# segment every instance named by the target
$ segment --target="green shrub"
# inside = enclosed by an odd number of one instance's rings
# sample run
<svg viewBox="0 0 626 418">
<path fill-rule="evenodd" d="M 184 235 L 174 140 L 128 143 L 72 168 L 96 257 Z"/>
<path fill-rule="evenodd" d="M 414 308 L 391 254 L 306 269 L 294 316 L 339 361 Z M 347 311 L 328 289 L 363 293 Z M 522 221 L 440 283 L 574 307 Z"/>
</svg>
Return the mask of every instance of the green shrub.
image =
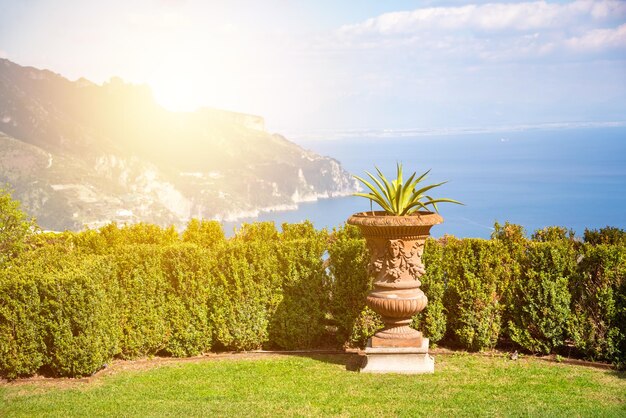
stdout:
<svg viewBox="0 0 626 418">
<path fill-rule="evenodd" d="M 163 228 L 157 225 L 141 223 L 119 226 L 115 221 L 96 230 L 88 229 L 78 232 L 67 231 L 39 233 L 29 239 L 30 246 L 36 248 L 52 245 L 61 246 L 87 254 L 110 254 L 116 252 L 123 247 L 135 245 L 149 245 L 165 246 L 181 242 L 174 226 Z"/>
<path fill-rule="evenodd" d="M 9 354 L 1 361 L 3 373 L 10 377 L 31 374 L 42 368 L 56 376 L 80 376 L 92 374 L 112 359 L 117 349 L 117 321 L 112 296 L 116 293 L 112 275 L 112 267 L 109 259 L 97 256 L 82 256 L 68 251 L 64 248 L 52 246 L 28 253 L 18 259 L 3 274 L 2 297 L 8 299 L 2 305 L 16 309 L 6 316 L 3 308 L 0 331 L 3 335 L 2 352 Z"/>
<path fill-rule="evenodd" d="M 54 245 L 59 246 L 66 246 L 70 236 L 75 233 L 67 231 L 63 232 L 39 231 L 38 233 L 32 234 L 27 237 L 27 246 L 31 249 L 36 249 Z"/>
<path fill-rule="evenodd" d="M 225 240 L 224 232 L 220 223 L 216 221 L 199 220 L 194 218 L 195 219 L 190 220 L 182 236 L 183 242 L 194 243 L 201 247 L 209 249 L 213 248 L 218 245 L 222 244 Z"/>
<path fill-rule="evenodd" d="M 524 229 L 521 225 L 513 224 L 506 221 L 504 225 L 502 225 L 497 222 L 494 223 L 493 231 L 491 235 L 491 240 L 497 240 L 501 242 L 510 247 L 516 245 L 521 245 L 525 244 L 526 240 L 526 233 Z"/>
<path fill-rule="evenodd" d="M 278 240 L 278 232 L 273 222 L 256 222 L 251 224 L 245 223 L 242 224 L 239 230 L 237 230 L 234 238 L 245 241 L 261 241 L 272 242 Z"/>
<path fill-rule="evenodd" d="M 600 244 L 596 245 L 585 244 L 582 249 L 582 257 L 580 261 L 578 273 L 571 282 L 572 302 L 572 318 L 570 326 L 571 335 L 576 347 L 589 358 L 595 360 L 608 360 L 620 365 L 626 365 L 626 247 L 622 246 Z"/>
<path fill-rule="evenodd" d="M 123 245 L 117 248 L 114 254 L 116 269 L 116 277 L 120 290 L 117 301 L 120 318 L 120 356 L 124 358 L 133 358 L 161 353 L 176 356 L 196 355 L 209 350 L 212 344 L 212 328 L 210 319 L 211 307 L 212 264 L 211 260 L 212 254 L 194 244 L 177 244 L 164 246 L 151 244 Z"/>
<path fill-rule="evenodd" d="M 222 349 L 238 351 L 243 351 L 261 349 L 263 345 L 268 339 L 268 327 L 269 323 L 268 312 L 259 300 L 251 300 L 242 295 L 230 295 L 222 286 L 214 294 L 219 305 L 215 307 L 215 311 L 212 316 L 212 321 L 214 332 L 214 340 Z"/>
<path fill-rule="evenodd" d="M 210 261 L 212 254 L 194 244 L 178 244 L 164 248 L 162 256 L 162 269 L 167 283 L 166 300 L 166 337 L 163 349 L 164 353 L 178 357 L 197 355 L 210 350 L 212 343 L 212 328 L 210 322 L 210 308 L 209 303 L 212 284 L 211 267 Z"/>
<path fill-rule="evenodd" d="M 47 349 L 48 366 L 55 375 L 66 376 L 77 376 L 93 374 L 111 360 L 117 349 L 117 322 L 111 296 L 115 293 L 110 281 L 112 267 L 108 261 L 98 257 L 90 257 L 79 263 L 72 262 L 65 268 L 57 272 L 50 272 L 41 278 L 39 294 L 43 301 L 40 315 L 45 322 L 45 338 Z"/>
<path fill-rule="evenodd" d="M 115 277 L 120 289 L 116 297 L 116 303 L 119 313 L 120 341 L 120 357 L 125 358 L 134 358 L 142 356 L 154 355 L 165 348 L 168 328 L 167 309 L 168 285 L 161 266 L 161 262 L 163 249 L 156 245 L 141 244 L 143 245 L 122 245 L 116 248 L 113 257 L 115 265 Z"/>
<path fill-rule="evenodd" d="M 445 267 L 449 277 L 444 297 L 444 302 L 447 312 L 448 336 L 452 342 L 470 350 L 480 350 L 492 348 L 496 345 L 501 331 L 503 310 L 504 306 L 502 299 L 504 292 L 517 269 L 506 245 L 499 240 L 466 239 L 460 240 L 449 237 L 446 241 L 444 252 Z"/>
<path fill-rule="evenodd" d="M 279 271 L 277 249 L 278 243 L 274 240 L 265 240 L 266 236 L 253 234 L 247 235 L 240 235 L 214 251 L 215 261 L 211 274 L 215 280 L 210 303 L 212 307 L 211 320 L 213 327 L 215 343 L 228 350 L 248 350 L 261 348 L 268 340 L 268 327 L 270 319 L 282 299 L 281 291 L 282 281 Z M 268 228 L 262 227 L 264 232 L 268 232 Z"/>
<path fill-rule="evenodd" d="M 566 337 L 570 311 L 570 301 L 569 282 L 576 270 L 576 253 L 571 242 L 566 240 L 556 241 L 549 242 L 528 242 L 524 258 L 521 262 L 521 273 L 511 284 L 507 297 L 508 325 L 508 330 L 511 340 L 528 350 L 537 353 L 548 354 L 555 348 L 563 345 Z"/>
<path fill-rule="evenodd" d="M 69 250 L 76 251 L 85 254 L 97 254 L 102 255 L 111 253 L 114 249 L 107 241 L 104 235 L 97 230 L 88 229 L 80 232 L 65 231 L 63 232 L 48 232 L 36 234 L 29 239 L 29 244 L 36 249 L 53 245 L 63 247 Z"/>
<path fill-rule="evenodd" d="M 365 305 L 361 312 L 355 318 L 351 333 L 348 338 L 346 345 L 349 347 L 358 347 L 362 348 L 366 346 L 368 339 L 374 335 L 376 331 L 384 327 L 381 316 Z"/>
<path fill-rule="evenodd" d="M 97 230 L 88 229 L 80 232 L 72 232 L 66 231 L 62 234 L 66 236 L 67 243 L 70 247 L 87 254 L 108 254 L 115 249 L 107 242 L 106 236 Z"/>
<path fill-rule="evenodd" d="M 575 238 L 575 233 L 573 230 L 558 226 L 549 226 L 534 232 L 531 238 L 533 241 L 542 242 L 555 242 L 564 240 L 568 240 L 573 241 Z"/>
<path fill-rule="evenodd" d="M 584 236 L 584 242 L 594 245 L 598 245 L 603 244 L 613 245 L 626 246 L 626 231 L 622 229 L 614 227 L 607 226 L 598 230 L 593 230 L 585 229 Z"/>
<path fill-rule="evenodd" d="M 331 294 L 330 309 L 331 315 L 337 328 L 336 335 L 339 342 L 352 346 L 362 346 L 367 339 L 373 334 L 372 323 L 381 323 L 379 316 L 371 312 L 367 319 L 363 318 L 363 313 L 366 306 L 365 302 L 367 293 L 371 287 L 371 282 L 368 276 L 369 252 L 366 248 L 365 240 L 361 236 L 360 232 L 356 226 L 346 225 L 332 232 L 330 239 L 329 251 L 329 271 L 331 283 Z M 374 314 L 378 318 L 368 318 Z"/>
<path fill-rule="evenodd" d="M 444 267 L 444 245 L 435 239 L 430 238 L 426 241 L 423 256 L 423 262 L 426 268 L 426 274 L 419 278 L 422 284 L 421 288 L 428 298 L 428 303 L 424 311 L 414 316 L 412 325 L 414 328 L 423 332 L 425 336 L 429 338 L 431 343 L 436 343 L 443 339 L 446 332 L 447 324 L 447 320 L 446 311 L 444 305 L 444 295 L 446 287 L 447 276 Z"/>
<path fill-rule="evenodd" d="M 177 231 L 173 226 L 167 228 L 163 228 L 157 225 L 145 223 L 140 223 L 125 225 L 120 228 L 117 223 L 113 222 L 99 229 L 100 236 L 105 240 L 107 248 L 114 249 L 127 245 L 139 245 L 143 244 L 164 245 L 174 244 L 180 241 Z"/>
<path fill-rule="evenodd" d="M 10 192 L 4 188 L 0 188 L 0 267 L 9 260 L 23 251 L 26 247 L 26 241 L 36 228 L 35 220 L 28 217 L 25 213 L 21 211 L 20 202 L 12 199 Z"/>
<path fill-rule="evenodd" d="M 46 362 L 45 353 L 45 345 L 40 314 L 41 308 L 41 302 L 37 281 L 39 276 L 31 272 L 26 268 L 11 267 L 11 269 L 0 269 L 0 375 L 10 378 L 32 375 Z"/>
<path fill-rule="evenodd" d="M 271 318 L 269 333 L 270 343 L 284 349 L 299 349 L 310 348 L 322 345 L 326 339 L 326 313 L 329 303 L 329 285 L 322 258 L 326 249 L 328 236 L 325 230 L 316 231 L 310 221 L 300 224 L 284 224 L 278 249 L 279 272 L 283 279 L 281 292 L 282 299 Z"/>
</svg>

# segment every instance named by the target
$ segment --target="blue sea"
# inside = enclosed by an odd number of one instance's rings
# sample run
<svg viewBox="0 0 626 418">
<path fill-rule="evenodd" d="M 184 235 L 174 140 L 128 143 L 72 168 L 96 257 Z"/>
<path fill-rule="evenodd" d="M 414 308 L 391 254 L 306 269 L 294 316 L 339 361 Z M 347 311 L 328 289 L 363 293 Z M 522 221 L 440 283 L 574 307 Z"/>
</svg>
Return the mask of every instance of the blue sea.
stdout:
<svg viewBox="0 0 626 418">
<path fill-rule="evenodd" d="M 295 140 L 303 147 L 339 160 L 344 168 L 354 174 L 361 175 L 377 166 L 388 176 L 394 177 L 396 161 L 403 162 L 405 173 L 431 171 L 426 184 L 448 180 L 447 184 L 433 190 L 432 197 L 447 197 L 462 201 L 465 205 L 442 204 L 438 207 L 445 221 L 431 230 L 434 237 L 450 234 L 460 237 L 490 237 L 495 220 L 501 223 L 507 221 L 522 225 L 529 234 L 546 226 L 557 225 L 573 229 L 581 237 L 586 228 L 595 229 L 609 225 L 626 229 L 626 127 L 617 127 L 562 129 L 532 129 L 508 132 L 486 133 L 465 133 L 392 137 L 345 137 L 334 140 Z M 263 214 L 255 220 L 275 222 L 279 226 L 284 222 L 298 222 L 308 219 L 317 227 L 331 229 L 344 223 L 351 214 L 370 209 L 369 200 L 357 197 L 342 197 L 301 204 L 298 210 Z M 237 224 L 224 224 L 226 233 L 230 235 Z"/>
</svg>

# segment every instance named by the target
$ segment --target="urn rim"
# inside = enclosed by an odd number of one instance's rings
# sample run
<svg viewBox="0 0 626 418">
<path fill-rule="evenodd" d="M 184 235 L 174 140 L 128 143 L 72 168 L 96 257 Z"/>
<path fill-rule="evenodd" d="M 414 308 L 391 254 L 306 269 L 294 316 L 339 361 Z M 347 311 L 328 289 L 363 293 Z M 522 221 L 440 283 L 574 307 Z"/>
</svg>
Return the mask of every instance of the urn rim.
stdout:
<svg viewBox="0 0 626 418">
<path fill-rule="evenodd" d="M 354 214 L 348 219 L 347 223 L 352 225 L 361 226 L 377 226 L 381 227 L 390 226 L 431 226 L 443 223 L 443 219 L 438 213 L 427 211 L 417 211 L 410 214 L 401 216 L 391 215 L 384 211 L 368 211 L 366 212 L 359 212 Z"/>
</svg>

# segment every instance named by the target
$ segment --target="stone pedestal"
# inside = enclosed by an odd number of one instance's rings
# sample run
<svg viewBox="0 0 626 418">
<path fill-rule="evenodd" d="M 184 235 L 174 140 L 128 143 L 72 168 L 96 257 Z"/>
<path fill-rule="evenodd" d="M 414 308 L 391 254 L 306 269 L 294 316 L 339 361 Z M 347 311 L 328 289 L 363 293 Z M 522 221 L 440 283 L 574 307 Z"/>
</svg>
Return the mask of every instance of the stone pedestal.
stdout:
<svg viewBox="0 0 626 418">
<path fill-rule="evenodd" d="M 434 373 L 434 358 L 428 354 L 429 339 L 423 337 L 421 347 L 371 347 L 372 340 L 368 341 L 368 345 L 365 350 L 366 356 L 360 371 L 364 373 L 388 373 L 417 374 Z"/>
</svg>

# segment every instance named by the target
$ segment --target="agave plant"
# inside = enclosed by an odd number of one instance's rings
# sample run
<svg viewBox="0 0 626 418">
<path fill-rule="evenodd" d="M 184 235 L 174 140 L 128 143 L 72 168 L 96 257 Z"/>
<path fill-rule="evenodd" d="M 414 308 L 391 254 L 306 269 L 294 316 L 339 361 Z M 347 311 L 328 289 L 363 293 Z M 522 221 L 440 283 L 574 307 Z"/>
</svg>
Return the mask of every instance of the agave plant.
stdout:
<svg viewBox="0 0 626 418">
<path fill-rule="evenodd" d="M 363 178 L 358 176 L 353 176 L 372 191 L 369 193 L 356 193 L 353 195 L 368 198 L 370 202 L 375 202 L 383 208 L 388 214 L 392 215 L 401 216 L 410 214 L 421 209 L 428 210 L 429 205 L 438 212 L 437 204 L 445 202 L 450 203 L 463 204 L 455 200 L 444 198 L 435 199 L 425 194 L 427 191 L 445 184 L 446 182 L 437 183 L 422 187 L 418 189 L 418 185 L 426 178 L 430 170 L 417 177 L 415 171 L 405 182 L 403 179 L 402 164 L 397 162 L 397 178 L 390 182 L 376 166 L 375 168 L 378 174 L 378 178 L 368 172 L 365 173 L 373 180 L 373 184 Z"/>
</svg>

